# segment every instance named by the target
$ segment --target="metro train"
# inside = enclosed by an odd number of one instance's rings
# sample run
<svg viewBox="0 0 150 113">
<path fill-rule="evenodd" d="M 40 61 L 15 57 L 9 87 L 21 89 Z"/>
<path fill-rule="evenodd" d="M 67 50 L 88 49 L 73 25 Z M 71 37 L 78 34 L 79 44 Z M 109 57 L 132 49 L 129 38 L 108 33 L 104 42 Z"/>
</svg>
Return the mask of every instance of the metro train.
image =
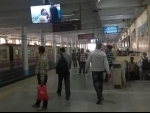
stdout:
<svg viewBox="0 0 150 113">
<path fill-rule="evenodd" d="M 38 45 L 28 45 L 28 58 L 29 72 L 29 76 L 23 76 L 22 56 L 22 52 L 21 45 L 11 44 L 1 44 L 0 47 L 0 87 L 1 87 L 6 84 L 10 84 L 11 83 L 22 79 L 31 76 L 33 76 L 35 71 L 36 64 L 39 57 L 38 49 Z M 50 69 L 54 68 L 54 64 L 53 51 L 52 46 L 45 46 L 45 52 L 48 57 L 49 61 L 49 65 Z M 57 47 L 57 53 L 59 53 L 59 47 Z"/>
</svg>

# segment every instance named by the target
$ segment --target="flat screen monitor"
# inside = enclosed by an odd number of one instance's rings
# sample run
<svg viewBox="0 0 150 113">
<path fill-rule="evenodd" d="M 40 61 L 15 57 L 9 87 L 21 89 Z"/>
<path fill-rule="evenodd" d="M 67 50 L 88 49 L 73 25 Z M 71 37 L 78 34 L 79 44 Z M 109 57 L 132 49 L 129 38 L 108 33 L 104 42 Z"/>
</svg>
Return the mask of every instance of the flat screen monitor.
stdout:
<svg viewBox="0 0 150 113">
<path fill-rule="evenodd" d="M 118 26 L 109 26 L 107 27 L 103 27 L 103 33 L 106 34 L 114 34 L 118 33 Z"/>
<path fill-rule="evenodd" d="M 60 4 L 56 4 L 52 5 L 46 5 L 36 6 L 32 6 L 30 7 L 31 13 L 31 14 L 32 23 L 52 23 L 61 21 L 61 11 Z"/>
</svg>

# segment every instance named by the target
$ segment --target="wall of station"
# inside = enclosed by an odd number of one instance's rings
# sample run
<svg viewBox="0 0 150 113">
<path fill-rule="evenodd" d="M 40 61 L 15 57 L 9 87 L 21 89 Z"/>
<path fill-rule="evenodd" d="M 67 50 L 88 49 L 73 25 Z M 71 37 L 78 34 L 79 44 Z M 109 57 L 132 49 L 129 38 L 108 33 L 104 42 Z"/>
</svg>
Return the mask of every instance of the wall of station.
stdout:
<svg viewBox="0 0 150 113">
<path fill-rule="evenodd" d="M 128 28 L 125 32 L 121 34 L 119 42 L 120 46 L 124 48 L 127 47 L 129 47 L 130 51 L 145 52 L 149 53 L 150 44 L 149 40 L 148 25 L 148 9 L 146 9 L 132 24 L 132 25 L 128 27 Z M 129 44 L 130 42 L 129 46 L 126 46 L 126 41 L 127 40 Z"/>
<path fill-rule="evenodd" d="M 130 32 L 130 40 L 131 44 L 130 48 L 131 47 L 130 49 L 134 51 L 143 52 L 143 51 L 148 52 L 149 46 L 148 30 L 148 25 L 147 20 L 148 16 L 147 14 L 147 10 L 145 10 L 135 21 L 129 28 Z"/>
</svg>

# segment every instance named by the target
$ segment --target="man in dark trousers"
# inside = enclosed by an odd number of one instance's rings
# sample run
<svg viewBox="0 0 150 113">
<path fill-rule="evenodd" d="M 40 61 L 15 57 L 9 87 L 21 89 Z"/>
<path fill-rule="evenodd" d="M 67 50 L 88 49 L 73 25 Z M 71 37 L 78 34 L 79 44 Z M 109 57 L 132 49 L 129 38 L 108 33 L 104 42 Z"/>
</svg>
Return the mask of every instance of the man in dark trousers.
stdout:
<svg viewBox="0 0 150 113">
<path fill-rule="evenodd" d="M 35 73 L 37 74 L 38 84 L 39 85 L 46 85 L 48 77 L 47 75 L 49 68 L 48 59 L 46 55 L 44 55 L 45 51 L 45 47 L 44 46 L 40 46 L 39 49 L 40 58 L 39 59 L 37 64 Z M 43 104 L 43 105 L 42 109 L 39 109 L 39 111 L 47 110 L 48 101 L 44 101 Z M 32 107 L 36 107 L 39 108 L 40 106 L 41 101 L 39 100 L 38 99 L 34 105 L 32 105 Z"/>
<path fill-rule="evenodd" d="M 92 54 L 91 52 L 86 63 L 86 73 L 88 72 L 90 63 L 91 63 L 91 68 L 93 80 L 93 82 L 96 92 L 97 92 L 98 100 L 96 104 L 101 104 L 101 101 L 104 100 L 102 93 L 103 91 L 103 74 L 104 70 L 106 70 L 108 74 L 108 75 L 110 79 L 110 75 L 111 76 L 108 62 L 106 54 L 102 51 L 100 50 L 101 48 L 101 43 L 99 42 L 96 43 L 96 48 L 94 52 L 93 50 Z"/>
<path fill-rule="evenodd" d="M 79 68 L 80 70 L 80 52 L 81 54 L 80 49 L 78 49 L 77 56 L 77 57 Z"/>
<path fill-rule="evenodd" d="M 79 75 L 81 75 L 83 69 L 83 73 L 85 76 L 85 67 L 87 56 L 86 52 L 85 54 L 83 47 L 81 50 L 80 57 L 80 64 Z"/>
<path fill-rule="evenodd" d="M 63 47 L 61 48 L 60 49 L 60 54 L 57 55 L 56 66 L 56 72 L 58 75 L 58 80 L 59 78 L 58 84 L 58 88 L 57 93 L 60 97 L 61 96 L 62 88 L 62 82 L 64 78 L 65 85 L 66 99 L 67 100 L 71 99 L 70 98 L 70 73 L 69 69 L 71 69 L 71 57 L 66 53 L 65 52 L 65 48 Z"/>
<path fill-rule="evenodd" d="M 75 51 L 76 50 L 73 50 L 72 57 L 72 59 L 74 67 L 77 67 L 77 55 Z"/>
</svg>

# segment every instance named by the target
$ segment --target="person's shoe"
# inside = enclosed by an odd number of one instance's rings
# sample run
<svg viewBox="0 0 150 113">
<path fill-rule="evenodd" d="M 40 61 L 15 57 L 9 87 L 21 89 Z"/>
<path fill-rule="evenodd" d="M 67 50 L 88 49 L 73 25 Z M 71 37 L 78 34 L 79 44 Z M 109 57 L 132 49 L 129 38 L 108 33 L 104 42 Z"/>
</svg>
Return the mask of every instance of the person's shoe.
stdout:
<svg viewBox="0 0 150 113">
<path fill-rule="evenodd" d="M 99 100 L 95 103 L 98 105 L 102 104 L 101 103 L 101 100 Z"/>
<path fill-rule="evenodd" d="M 103 95 L 101 100 L 104 101 L 104 98 Z"/>
<path fill-rule="evenodd" d="M 34 105 L 31 106 L 34 107 L 39 108 L 41 106 L 39 105 L 34 104 Z"/>
<path fill-rule="evenodd" d="M 47 110 L 47 108 L 43 108 L 43 107 L 37 110 L 39 111 L 43 111 Z"/>
<path fill-rule="evenodd" d="M 57 92 L 58 96 L 61 96 L 61 94 Z"/>
<path fill-rule="evenodd" d="M 69 101 L 71 99 L 69 97 L 65 97 L 67 98 L 65 99 Z"/>
</svg>

